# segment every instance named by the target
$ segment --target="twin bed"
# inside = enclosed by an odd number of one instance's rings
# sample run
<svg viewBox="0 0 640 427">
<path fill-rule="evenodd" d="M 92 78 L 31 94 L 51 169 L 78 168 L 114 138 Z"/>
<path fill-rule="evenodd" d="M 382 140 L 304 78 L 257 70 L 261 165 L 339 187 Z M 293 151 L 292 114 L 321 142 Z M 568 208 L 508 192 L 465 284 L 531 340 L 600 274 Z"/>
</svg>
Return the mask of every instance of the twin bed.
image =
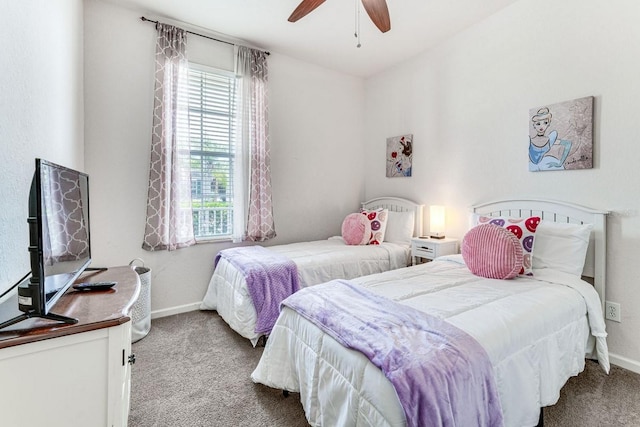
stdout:
<svg viewBox="0 0 640 427">
<path fill-rule="evenodd" d="M 541 420 L 541 408 L 557 403 L 560 390 L 567 380 L 584 370 L 585 357 L 596 358 L 605 371 L 610 370 L 602 308 L 605 293 L 606 213 L 563 203 L 535 200 L 514 200 L 475 206 L 473 212 L 493 217 L 516 217 L 539 216 L 553 233 L 537 236 L 534 247 L 533 276 L 519 276 L 511 280 L 488 279 L 471 274 L 460 255 L 439 258 L 433 262 L 353 279 L 347 284 L 336 281 L 301 290 L 285 301 L 252 379 L 267 386 L 298 393 L 310 425 L 372 426 L 445 425 L 450 422 L 461 425 L 470 404 L 456 397 L 461 385 L 450 381 L 449 373 L 428 372 L 446 380 L 434 389 L 412 390 L 431 381 L 410 381 L 411 377 L 398 381 L 394 370 L 384 365 L 386 360 L 406 359 L 411 354 L 430 353 L 431 349 L 411 343 L 403 349 L 386 348 L 374 338 L 366 341 L 351 337 L 341 327 L 356 318 L 357 328 L 381 329 L 373 301 L 390 301 L 380 305 L 380 311 L 396 311 L 410 320 L 425 318 L 431 327 L 439 322 L 474 340 L 481 348 L 470 353 L 472 359 L 486 359 L 491 367 L 490 384 L 471 391 L 481 396 L 475 425 L 534 426 Z M 321 325 L 307 316 L 314 303 L 326 319 Z M 453 371 L 469 384 L 476 371 L 458 367 Z M 360 317 L 359 300 L 367 300 L 374 318 Z M 585 243 L 575 239 L 577 228 L 588 228 Z M 378 340 L 404 343 L 395 335 Z M 497 410 L 490 418 L 482 404 Z M 593 283 L 588 283 L 575 273 L 576 268 Z M 442 339 L 440 346 L 450 351 L 449 341 Z M 440 340 L 438 329 L 427 330 Z M 453 367 L 462 363 L 456 352 Z M 363 295 L 342 301 L 350 293 Z M 576 266 L 575 253 L 583 260 Z M 582 244 L 588 245 L 585 259 Z M 332 306 L 344 305 L 342 312 Z"/>
<path fill-rule="evenodd" d="M 406 199 L 394 197 L 380 197 L 362 203 L 363 210 L 387 209 L 389 216 L 387 224 L 385 241 L 379 245 L 347 245 L 341 237 L 337 236 L 326 240 L 298 243 L 267 247 L 272 252 L 286 257 L 296 264 L 300 288 L 326 282 L 335 279 L 350 279 L 404 267 L 411 264 L 411 237 L 422 235 L 423 213 L 423 206 Z M 258 313 L 249 292 L 246 277 L 238 266 L 224 258 L 219 258 L 201 306 L 201 310 L 215 310 L 232 329 L 256 345 L 261 336 L 265 335 L 264 330 L 256 330 L 258 322 Z"/>
</svg>

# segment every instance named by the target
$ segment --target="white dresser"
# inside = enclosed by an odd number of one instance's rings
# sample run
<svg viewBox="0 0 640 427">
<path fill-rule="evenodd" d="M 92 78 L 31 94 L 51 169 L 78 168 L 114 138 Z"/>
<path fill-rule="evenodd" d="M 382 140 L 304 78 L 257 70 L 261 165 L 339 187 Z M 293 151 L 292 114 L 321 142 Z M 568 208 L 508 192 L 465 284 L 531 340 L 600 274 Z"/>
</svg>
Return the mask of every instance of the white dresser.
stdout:
<svg viewBox="0 0 640 427">
<path fill-rule="evenodd" d="M 30 319 L 0 331 L 0 425 L 16 427 L 46 426 L 51 427 L 123 427 L 127 425 L 129 409 L 131 366 L 135 359 L 131 352 L 131 330 L 130 311 L 138 296 L 140 286 L 138 276 L 131 267 L 116 267 L 93 275 L 89 280 L 102 281 L 111 280 L 119 282 L 113 289 L 105 291 L 74 291 L 71 287 L 54 307 L 51 312 L 78 319 L 78 324 L 66 325 L 38 319 Z M 3 304 L 2 321 L 14 316 L 16 312 L 6 313 L 13 308 L 10 300 Z M 24 327 L 51 325 L 34 329 L 24 329 Z"/>
</svg>

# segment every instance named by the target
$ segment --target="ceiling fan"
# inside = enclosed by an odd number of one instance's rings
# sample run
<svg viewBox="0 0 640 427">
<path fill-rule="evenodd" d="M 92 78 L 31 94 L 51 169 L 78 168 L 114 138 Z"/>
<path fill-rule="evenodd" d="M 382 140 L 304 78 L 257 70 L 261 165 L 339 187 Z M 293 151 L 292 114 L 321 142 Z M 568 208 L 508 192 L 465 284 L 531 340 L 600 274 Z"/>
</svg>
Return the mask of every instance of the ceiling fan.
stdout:
<svg viewBox="0 0 640 427">
<path fill-rule="evenodd" d="M 366 11 L 370 18 L 380 31 L 384 33 L 390 30 L 391 27 L 389 13 L 386 2 L 386 0 L 361 0 Z M 326 1 L 324 0 L 303 0 L 293 12 L 288 19 L 289 22 L 295 22 L 310 13 L 323 3 Z"/>
</svg>

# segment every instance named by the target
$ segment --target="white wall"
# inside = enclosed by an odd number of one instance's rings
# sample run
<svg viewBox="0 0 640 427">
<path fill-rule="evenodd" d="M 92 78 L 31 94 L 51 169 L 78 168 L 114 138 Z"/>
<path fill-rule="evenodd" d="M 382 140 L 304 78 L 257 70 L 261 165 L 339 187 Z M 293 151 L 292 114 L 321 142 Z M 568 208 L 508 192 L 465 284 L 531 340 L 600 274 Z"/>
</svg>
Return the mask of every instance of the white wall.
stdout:
<svg viewBox="0 0 640 427">
<path fill-rule="evenodd" d="M 640 307 L 640 288 L 634 268 L 640 255 L 640 174 L 637 170 L 640 153 L 637 101 L 640 97 L 640 87 L 636 83 L 640 70 L 640 63 L 635 47 L 640 45 L 639 4 L 636 0 L 619 0 L 604 3 L 593 0 L 522 0 L 436 48 L 366 81 L 365 137 L 368 144 L 366 178 L 366 197 L 395 193 L 429 204 L 447 205 L 447 235 L 462 237 L 466 229 L 468 207 L 475 203 L 504 198 L 527 196 L 561 200 L 612 211 L 608 224 L 608 248 L 607 299 L 622 303 L 622 323 L 607 322 L 609 347 L 615 363 L 640 371 Z M 585 96 L 595 96 L 594 169 L 534 173 L 528 172 L 527 159 L 529 108 L 565 101 Z M 405 133 L 414 133 L 414 163 L 412 178 L 385 178 L 385 138 Z"/>
<path fill-rule="evenodd" d="M 95 0 L 85 0 L 85 114 L 86 168 L 91 177 L 92 217 L 92 241 L 95 265 L 122 265 L 139 256 L 152 270 L 152 312 L 183 306 L 191 307 L 202 299 L 213 270 L 213 260 L 216 253 L 231 244 L 203 244 L 171 252 L 146 252 L 141 249 L 144 228 L 152 118 L 155 30 L 153 25 L 139 21 L 140 13 Z M 340 233 L 340 224 L 346 214 L 357 209 L 364 194 L 364 166 L 361 160 L 363 119 L 364 81 L 324 69 L 273 52 L 269 59 L 270 97 L 270 138 L 272 150 L 272 183 L 277 237 L 267 244 L 277 244 L 308 239 L 324 238 Z M 233 48 L 189 34 L 188 55 L 191 61 L 228 69 L 233 67 Z"/>
<path fill-rule="evenodd" d="M 0 234 L 2 241 L 0 248 L 0 292 L 6 290 L 30 270 L 28 249 L 29 241 L 27 220 L 28 212 L 28 195 L 36 157 L 44 158 L 59 164 L 82 170 L 84 166 L 83 130 L 82 29 L 82 0 L 29 0 L 29 1 L 3 1 L 0 22 L 3 35 L 0 39 L 0 68 L 2 75 L 0 79 L 0 92 L 2 99 L 0 103 L 0 168 L 2 175 L 0 182 Z"/>
<path fill-rule="evenodd" d="M 610 349 L 615 363 L 640 371 L 640 311 L 635 306 L 640 294 L 633 268 L 640 254 L 639 181 L 636 165 L 640 150 L 635 101 L 640 98 L 640 88 L 634 84 L 640 69 L 633 47 L 640 45 L 640 27 L 633 21 L 640 13 L 637 1 L 522 0 L 434 49 L 365 82 L 273 53 L 270 59 L 272 165 L 276 224 L 279 235 L 271 244 L 326 237 L 340 232 L 336 224 L 365 197 L 394 193 L 428 204 L 445 204 L 448 208 L 448 235 L 463 236 L 468 206 L 476 202 L 525 195 L 559 199 L 613 211 L 608 224 L 609 242 L 607 299 L 622 303 L 622 324 L 607 322 Z M 2 135 L 0 195 L 0 292 L 28 271 L 27 196 L 36 156 L 89 172 L 91 176 L 94 265 L 120 265 L 141 256 L 153 270 L 153 310 L 160 310 L 200 301 L 211 273 L 213 256 L 227 244 L 207 244 L 173 252 L 148 253 L 140 248 L 144 222 L 152 102 L 154 26 L 139 22 L 137 13 L 92 0 L 82 0 L 32 0 L 3 3 L 0 25 L 8 36 L 0 38 L 2 77 L 0 81 L 0 131 Z M 527 172 L 526 155 L 529 107 L 595 95 L 595 166 L 592 170 L 538 173 Z M 406 133 L 414 133 L 414 176 L 410 178 L 384 178 L 385 138 Z M 233 59 L 229 48 L 190 37 L 191 59 L 227 68 Z"/>
</svg>

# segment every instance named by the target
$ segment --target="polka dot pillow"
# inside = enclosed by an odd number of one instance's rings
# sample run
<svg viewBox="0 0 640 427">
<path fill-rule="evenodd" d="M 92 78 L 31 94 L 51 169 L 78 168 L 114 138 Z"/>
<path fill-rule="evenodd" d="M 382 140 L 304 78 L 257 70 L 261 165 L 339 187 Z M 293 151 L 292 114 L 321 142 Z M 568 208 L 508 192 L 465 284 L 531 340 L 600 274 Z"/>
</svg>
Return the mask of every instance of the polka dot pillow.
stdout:
<svg viewBox="0 0 640 427">
<path fill-rule="evenodd" d="M 535 232 L 540 221 L 540 217 L 535 216 L 519 218 L 505 217 L 497 217 L 477 216 L 476 220 L 476 224 L 493 224 L 505 228 L 513 233 L 519 240 L 523 250 L 523 266 L 520 275 L 533 275 L 532 266 L 534 242 Z"/>
<path fill-rule="evenodd" d="M 370 221 L 371 229 L 370 237 L 367 243 L 371 245 L 376 245 L 381 244 L 384 240 L 385 233 L 387 224 L 388 214 L 388 209 L 380 208 L 371 210 L 361 209 L 361 214 L 365 215 L 368 220 Z"/>
</svg>

